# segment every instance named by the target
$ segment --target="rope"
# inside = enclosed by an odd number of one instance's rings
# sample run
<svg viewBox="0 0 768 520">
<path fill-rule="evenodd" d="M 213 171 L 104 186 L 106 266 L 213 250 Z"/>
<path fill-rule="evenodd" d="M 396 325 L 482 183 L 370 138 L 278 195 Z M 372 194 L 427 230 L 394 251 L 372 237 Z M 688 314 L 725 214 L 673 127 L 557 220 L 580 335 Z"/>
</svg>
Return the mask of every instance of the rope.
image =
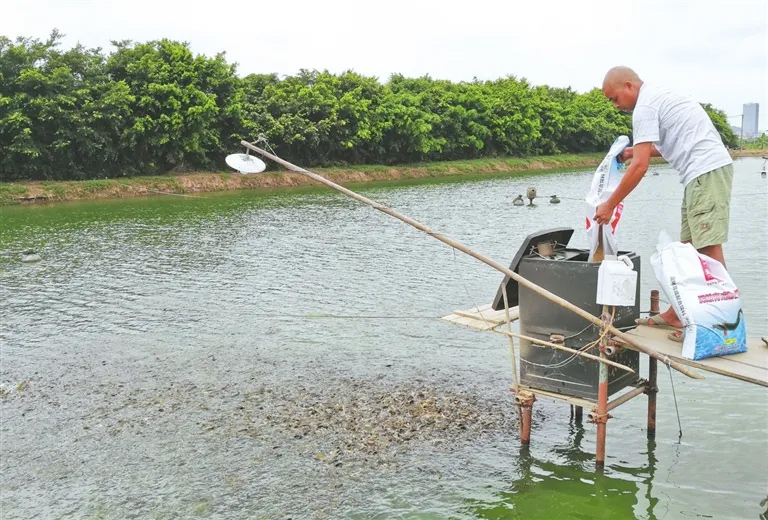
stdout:
<svg viewBox="0 0 768 520">
<path fill-rule="evenodd" d="M 436 320 L 442 318 L 438 316 L 399 315 L 347 315 L 325 314 L 309 314 L 305 315 L 293 314 L 283 314 L 276 316 L 273 314 L 254 314 L 248 313 L 248 316 L 264 318 L 281 319 L 419 319 Z"/>
<path fill-rule="evenodd" d="M 526 360 L 522 358 L 520 360 L 525 363 L 534 366 L 545 368 L 559 368 L 565 366 L 573 361 L 575 358 L 580 357 L 579 354 L 585 352 L 590 349 L 594 347 L 601 339 L 598 339 L 586 345 L 577 351 L 579 353 L 574 353 L 564 360 L 558 363 L 552 364 L 541 364 Z M 565 339 L 574 337 L 575 336 L 570 336 Z M 545 344 L 542 348 L 546 347 Z"/>
<path fill-rule="evenodd" d="M 580 357 L 578 353 L 574 353 L 564 360 L 553 364 L 543 364 L 532 362 L 521 357 L 520 361 L 532 366 L 554 369 L 555 368 L 560 368 L 569 364 L 578 357 Z M 474 305 L 476 310 L 483 321 L 491 330 L 497 326 L 488 321 L 484 316 L 479 306 L 474 299 L 467 288 L 466 284 L 462 283 L 466 293 Z M 606 326 L 599 338 L 579 349 L 579 352 L 585 352 L 599 343 L 605 336 L 608 330 Z M 504 285 L 503 290 L 503 295 L 505 298 L 505 306 L 507 313 L 507 322 L 508 328 L 511 332 L 511 324 L 508 313 L 508 302 L 506 292 L 506 288 Z M 570 336 L 565 337 L 564 339 L 569 339 L 579 335 L 589 328 L 596 326 L 593 324 L 589 324 L 582 330 Z M 611 313 L 610 323 L 613 323 L 615 315 L 615 306 Z M 512 358 L 514 369 L 516 372 L 514 350 L 512 350 Z M 511 337 L 510 336 L 511 349 L 515 348 Z M 454 261 L 456 261 L 455 250 L 454 248 Z M 515 380 L 517 379 L 515 372 Z M 518 384 L 515 382 L 516 388 Z"/>
<path fill-rule="evenodd" d="M 678 406 L 674 385 L 673 376 L 670 364 L 669 356 L 664 356 L 663 362 L 666 364 L 670 377 L 671 384 L 675 406 L 677 417 L 678 424 L 679 428 L 679 432 L 678 443 L 680 443 L 683 434 L 682 429 Z"/>
<path fill-rule="evenodd" d="M 279 156 L 271 146 L 268 141 L 266 136 L 262 133 L 258 134 L 258 135 L 256 140 L 250 144 L 256 145 L 262 143 L 267 147 L 272 154 L 279 157 Z M 246 149 L 246 154 L 249 154 L 250 150 Z"/>
<path fill-rule="evenodd" d="M 566 365 L 578 356 L 578 354 L 573 354 L 565 360 L 555 364 L 541 364 L 529 361 L 521 357 L 520 361 L 530 365 L 546 368 L 559 368 Z M 469 291 L 465 283 L 462 282 L 462 285 L 469 298 L 473 303 L 475 308 L 483 322 L 488 326 L 490 331 L 497 326 L 487 320 L 484 316 L 479 306 Z M 505 307 L 508 303 L 506 300 L 506 289 L 505 287 L 503 293 L 505 297 Z M 457 262 L 455 252 L 455 248 L 451 248 L 453 249 L 454 262 Z M 511 348 L 514 349 L 514 344 L 512 339 L 510 336 L 510 341 L 512 344 Z M 511 327 L 511 323 L 509 322 L 509 318 L 507 318 L 509 327 Z M 513 363 L 515 358 L 513 353 Z M 517 379 L 515 371 L 515 380 Z M 514 369 L 516 372 L 516 365 Z M 586 330 L 586 328 L 581 331 Z"/>
<path fill-rule="evenodd" d="M 480 308 L 480 307 L 472 296 L 468 289 L 466 283 L 462 282 L 462 285 L 465 291 L 472 302 L 476 310 L 485 324 L 491 329 L 495 326 L 489 322 L 484 316 Z M 452 251 L 453 255 L 454 263 L 457 263 L 456 254 L 456 249 L 452 247 Z M 506 300 L 506 293 L 505 295 L 505 302 Z"/>
<path fill-rule="evenodd" d="M 628 202 L 679 202 L 681 198 L 663 198 L 641 199 L 632 198 Z M 733 199 L 737 197 L 753 197 L 756 195 L 764 194 L 767 192 L 750 192 L 748 193 L 732 193 L 731 198 Z M 559 196 L 556 197 L 561 200 L 565 200 L 580 201 L 586 203 L 585 199 L 582 197 L 577 197 Z M 533 199 L 545 199 L 554 197 L 556 195 L 552 195 L 548 196 L 538 196 Z"/>
</svg>

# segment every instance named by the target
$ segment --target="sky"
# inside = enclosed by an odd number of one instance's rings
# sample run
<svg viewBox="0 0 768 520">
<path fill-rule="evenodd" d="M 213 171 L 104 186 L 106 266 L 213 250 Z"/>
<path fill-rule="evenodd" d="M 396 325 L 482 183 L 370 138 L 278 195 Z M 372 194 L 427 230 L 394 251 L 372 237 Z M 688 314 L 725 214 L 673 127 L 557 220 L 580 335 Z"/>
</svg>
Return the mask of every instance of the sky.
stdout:
<svg viewBox="0 0 768 520">
<path fill-rule="evenodd" d="M 188 42 L 193 52 L 210 55 L 225 51 L 228 61 L 238 63 L 238 74 L 262 73 L 295 74 L 302 68 L 342 72 L 348 69 L 386 81 L 392 73 L 462 81 L 494 79 L 511 75 L 528 79 L 531 83 L 570 88 L 582 92 L 601 85 L 605 72 L 614 65 L 629 65 L 647 82 L 662 85 L 701 102 L 708 102 L 728 113 L 732 125 L 740 126 L 743 102 L 760 102 L 760 130 L 768 130 L 768 0 L 564 1 L 473 0 L 460 2 L 451 0 L 355 0 L 277 0 L 272 2 L 145 0 L 0 0 L 0 35 L 46 38 L 55 27 L 65 34 L 64 48 L 78 44 L 109 49 L 113 40 L 145 41 L 164 38 Z"/>
</svg>

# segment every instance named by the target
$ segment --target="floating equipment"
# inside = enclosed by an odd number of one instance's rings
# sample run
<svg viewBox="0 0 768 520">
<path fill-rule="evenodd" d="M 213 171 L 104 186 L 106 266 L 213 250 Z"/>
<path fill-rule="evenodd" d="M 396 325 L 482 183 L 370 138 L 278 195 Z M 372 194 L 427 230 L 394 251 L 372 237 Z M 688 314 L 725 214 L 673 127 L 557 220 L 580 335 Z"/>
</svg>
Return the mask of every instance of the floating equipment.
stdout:
<svg viewBox="0 0 768 520">
<path fill-rule="evenodd" d="M 33 249 L 29 249 L 22 252 L 21 261 L 25 263 L 32 263 L 37 262 L 41 260 L 41 256 Z"/>
</svg>

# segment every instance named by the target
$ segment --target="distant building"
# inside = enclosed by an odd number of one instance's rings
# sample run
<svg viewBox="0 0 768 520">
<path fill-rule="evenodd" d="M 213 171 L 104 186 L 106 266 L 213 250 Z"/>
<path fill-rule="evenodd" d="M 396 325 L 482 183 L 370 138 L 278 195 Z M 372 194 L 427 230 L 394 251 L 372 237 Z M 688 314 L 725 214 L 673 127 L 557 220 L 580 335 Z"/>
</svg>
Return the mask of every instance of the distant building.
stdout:
<svg viewBox="0 0 768 520">
<path fill-rule="evenodd" d="M 747 103 L 743 105 L 743 130 L 745 138 L 750 138 L 759 135 L 758 127 L 759 115 L 759 103 Z"/>
</svg>

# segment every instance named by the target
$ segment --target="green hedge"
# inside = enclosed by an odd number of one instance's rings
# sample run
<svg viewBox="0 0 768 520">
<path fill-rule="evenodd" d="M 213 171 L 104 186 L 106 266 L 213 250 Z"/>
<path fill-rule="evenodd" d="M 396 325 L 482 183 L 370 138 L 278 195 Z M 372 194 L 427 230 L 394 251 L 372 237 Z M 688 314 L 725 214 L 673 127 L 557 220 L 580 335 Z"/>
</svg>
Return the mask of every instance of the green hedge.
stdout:
<svg viewBox="0 0 768 520">
<path fill-rule="evenodd" d="M 192 54 L 187 44 L 166 40 L 143 43 L 115 42 L 110 53 L 78 46 L 68 50 L 60 49 L 61 35 L 55 31 L 48 40 L 0 38 L 0 181 L 86 179 L 222 168 L 224 155 L 240 149 L 238 141 L 264 134 L 280 155 L 305 166 L 408 163 L 412 162 L 603 151 L 618 134 L 630 132 L 630 116 L 617 112 L 597 88 L 582 95 L 567 89 L 530 85 L 526 80 L 509 77 L 493 81 L 451 82 L 424 77 L 413 79 L 394 74 L 386 83 L 350 71 L 339 74 L 302 70 L 297 75 L 281 78 L 274 74 L 252 74 L 241 79 L 222 53 L 213 57 Z M 705 105 L 727 145 L 737 144 L 722 112 Z"/>
</svg>

